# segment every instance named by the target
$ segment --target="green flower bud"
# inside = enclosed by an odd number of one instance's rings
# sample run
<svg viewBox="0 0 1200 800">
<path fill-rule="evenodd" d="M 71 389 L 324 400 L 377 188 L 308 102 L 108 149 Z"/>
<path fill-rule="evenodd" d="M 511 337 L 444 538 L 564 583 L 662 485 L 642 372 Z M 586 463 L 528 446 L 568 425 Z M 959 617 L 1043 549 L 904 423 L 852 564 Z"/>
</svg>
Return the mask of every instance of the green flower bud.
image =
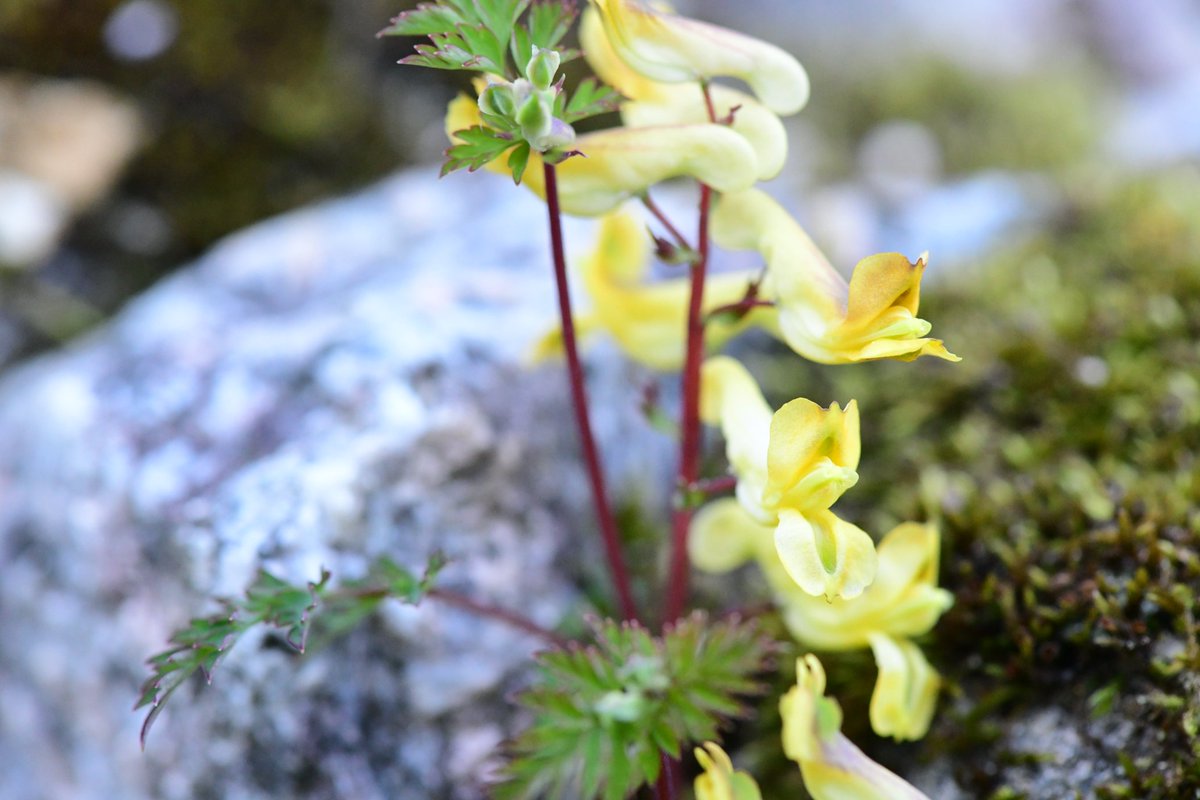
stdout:
<svg viewBox="0 0 1200 800">
<path fill-rule="evenodd" d="M 493 115 L 509 119 L 513 117 L 517 108 L 512 84 L 502 83 L 489 83 L 485 90 L 481 93 L 478 99 L 478 107 L 483 114 Z"/>
<path fill-rule="evenodd" d="M 556 50 L 541 49 L 534 45 L 533 54 L 525 68 L 525 76 L 534 86 L 543 91 L 549 89 L 553 82 L 561 62 L 561 55 Z"/>
<path fill-rule="evenodd" d="M 554 121 L 550 104 L 541 93 L 534 93 L 521 105 L 516 114 L 516 122 L 521 126 L 522 136 L 533 145 L 538 140 L 551 134 Z"/>
</svg>

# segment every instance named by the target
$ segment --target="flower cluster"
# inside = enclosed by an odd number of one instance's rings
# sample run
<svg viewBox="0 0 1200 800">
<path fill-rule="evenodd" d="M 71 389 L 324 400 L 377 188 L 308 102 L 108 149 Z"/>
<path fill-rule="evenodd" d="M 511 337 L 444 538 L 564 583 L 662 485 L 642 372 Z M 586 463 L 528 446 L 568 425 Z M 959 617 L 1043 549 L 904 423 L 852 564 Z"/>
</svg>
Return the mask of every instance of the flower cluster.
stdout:
<svg viewBox="0 0 1200 800">
<path fill-rule="evenodd" d="M 500 116 L 533 147 L 529 165 L 556 164 L 557 206 L 569 214 L 601 217 L 599 242 L 582 263 L 581 276 L 591 298 L 591 310 L 575 321 L 582 334 L 608 333 L 630 357 L 654 369 L 677 370 L 693 356 L 694 288 L 686 277 L 653 280 L 651 255 L 693 265 L 706 258 L 708 237 L 725 249 L 751 251 L 761 256 L 762 270 L 726 272 L 708 278 L 697 301 L 705 315 L 701 346 L 710 353 L 747 328 L 761 328 L 807 359 L 829 365 L 928 356 L 957 361 L 917 315 L 925 255 L 913 262 L 899 253 L 874 254 L 858 262 L 848 280 L 831 265 L 788 211 L 754 184 L 778 175 L 786 162 L 787 140 L 780 116 L 799 112 L 809 97 L 808 77 L 796 59 L 772 45 L 635 0 L 591 0 L 579 33 L 585 58 L 598 76 L 621 94 L 621 126 L 571 137 L 554 118 L 558 58 L 535 48 L 524 77 L 512 83 L 484 77 L 475 84 L 480 97 L 460 96 L 450 106 L 446 130 L 452 138 Z M 791 633 L 806 646 L 829 651 L 871 648 L 879 670 L 869 717 L 875 732 L 903 740 L 924 737 L 933 713 L 941 680 L 913 639 L 928 632 L 952 600 L 937 584 L 939 534 L 934 524 L 904 523 L 885 535 L 877 548 L 870 534 L 834 513 L 832 506 L 857 482 L 860 453 L 858 405 L 824 407 L 801 397 L 773 410 L 748 370 L 729 356 L 711 355 L 698 366 L 698 418 L 722 432 L 736 496 L 712 501 L 691 519 L 688 552 L 695 567 L 718 573 L 757 561 Z M 841 711 L 835 700 L 824 697 L 825 673 L 812 655 L 799 660 L 797 685 L 781 701 L 784 752 L 797 763 L 814 798 L 918 798 L 920 792 L 869 759 L 840 733 Z M 647 197 L 652 186 L 682 176 L 702 184 L 701 241 L 690 247 Z M 711 741 L 695 752 L 704 771 L 695 784 L 700 800 L 751 800 L 761 796 L 752 778 L 736 770 L 723 750 Z M 641 201 L 676 241 L 649 237 L 632 201 Z M 529 169 L 523 184 L 544 198 L 548 188 L 541 169 Z M 540 357 L 556 354 L 564 343 L 556 330 L 536 346 Z M 739 79 L 750 92 L 709 83 L 718 77 Z M 512 165 L 494 159 L 487 168 L 512 173 Z M 569 142 L 574 158 L 553 152 Z"/>
</svg>

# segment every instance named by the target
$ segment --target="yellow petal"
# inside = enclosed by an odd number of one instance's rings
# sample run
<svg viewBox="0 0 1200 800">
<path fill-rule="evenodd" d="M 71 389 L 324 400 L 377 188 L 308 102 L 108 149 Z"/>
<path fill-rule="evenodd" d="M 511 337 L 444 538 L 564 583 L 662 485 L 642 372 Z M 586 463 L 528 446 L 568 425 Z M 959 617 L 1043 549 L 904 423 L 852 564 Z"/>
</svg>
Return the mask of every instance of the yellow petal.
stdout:
<svg viewBox="0 0 1200 800">
<path fill-rule="evenodd" d="M 776 517 L 774 511 L 763 508 L 762 497 L 765 484 L 772 411 L 750 373 L 736 360 L 724 355 L 706 359 L 702 367 L 700 410 L 702 420 L 709 424 L 720 426 L 726 443 L 726 454 L 732 470 L 738 478 L 737 496 L 749 512 L 762 523 L 773 523 Z"/>
<path fill-rule="evenodd" d="M 782 510 L 779 515 L 779 523 L 775 532 L 775 543 L 780 560 L 790 576 L 803 591 L 815 596 L 850 599 L 859 596 L 874 579 L 877 567 L 876 554 L 872 540 L 866 532 L 826 510 L 806 515 L 790 510 Z"/>
<path fill-rule="evenodd" d="M 720 192 L 738 191 L 754 184 L 758 166 L 757 157 L 746 139 L 724 125 L 705 124 L 609 129 L 579 136 L 572 148 L 584 154 L 564 160 L 557 168 L 560 205 L 564 213 L 581 216 L 595 216 L 609 212 L 627 200 L 645 192 L 649 187 L 674 177 L 692 177 Z M 453 133 L 480 123 L 481 119 L 476 103 L 464 94 L 450 103 L 445 126 L 453 141 Z M 523 185 L 543 199 L 545 195 L 542 158 L 533 152 L 524 175 Z M 486 166 L 489 171 L 509 174 L 506 157 L 500 157 Z"/>
<path fill-rule="evenodd" d="M 630 100 L 621 106 L 622 121 L 629 127 L 648 127 L 678 124 L 697 124 L 710 121 L 702 89 L 696 84 L 666 84 L 651 80 L 633 71 L 618 56 L 607 39 L 597 11 L 590 7 L 583 14 L 580 32 L 581 43 L 590 66 L 600 78 Z M 709 90 L 716 118 L 721 120 L 733 113 L 732 129 L 746 139 L 754 150 L 758 162 L 757 179 L 770 180 L 782 171 L 787 156 L 787 134 L 779 117 L 751 96 L 729 87 L 714 84 Z"/>
<path fill-rule="evenodd" d="M 859 420 L 857 404 L 852 400 L 844 412 L 835 403 L 827 410 L 808 400 L 801 398 L 783 405 L 774 415 L 771 422 L 768 455 L 768 475 L 764 501 L 767 506 L 784 506 L 802 511 L 826 509 L 859 480 L 856 470 L 860 454 Z"/>
<path fill-rule="evenodd" d="M 746 772 L 734 771 L 732 762 L 727 754 L 715 743 L 705 742 L 702 748 L 696 748 L 694 752 L 697 760 L 704 772 L 696 778 L 694 785 L 697 800 L 761 800 L 761 794 L 755 782 Z"/>
<path fill-rule="evenodd" d="M 924 338 L 932 326 L 915 316 L 919 303 L 919 284 L 925 260 L 912 264 L 899 254 L 881 254 L 862 259 L 848 284 L 829 264 L 802 229 L 771 197 L 753 189 L 720 198 L 714 212 L 713 233 L 717 242 L 730 249 L 751 249 L 760 252 L 769 266 L 763 294 L 776 302 L 779 331 L 786 342 L 799 354 L 816 362 L 836 364 L 887 358 L 911 360 L 925 354 L 956 362 L 959 358 L 948 352 L 940 340 Z"/>
<path fill-rule="evenodd" d="M 764 104 L 776 113 L 791 114 L 800 110 L 808 100 L 809 79 L 798 61 L 780 48 L 734 31 L 672 14 L 656 12 L 636 0 L 594 0 L 610 44 L 628 67 L 645 77 L 667 83 L 690 82 L 720 76 L 734 77 L 745 81 Z"/>
<path fill-rule="evenodd" d="M 721 498 L 706 505 L 697 512 L 692 521 L 688 541 L 689 556 L 694 566 L 701 571 L 713 573 L 724 573 L 737 568 L 753 558 L 773 554 L 774 549 L 772 529 L 759 523 L 749 516 L 735 498 Z"/>
<path fill-rule="evenodd" d="M 868 646 L 871 634 L 880 633 L 895 637 L 912 637 L 928 632 L 953 601 L 953 595 L 936 585 L 939 538 L 935 525 L 905 523 L 895 528 L 884 537 L 877 549 L 877 570 L 875 580 L 859 597 L 849 600 L 826 600 L 798 592 L 776 591 L 781 604 L 785 623 L 793 635 L 810 646 L 827 650 L 846 650 Z"/>
<path fill-rule="evenodd" d="M 898 740 L 916 740 L 922 738 L 928 731 L 935 708 L 941 681 L 937 672 L 931 667 L 918 646 L 906 639 L 895 639 L 880 633 L 870 635 L 869 639 L 879 672 L 870 703 L 869 715 L 873 730 L 880 736 L 890 736 Z"/>
<path fill-rule="evenodd" d="M 840 732 L 841 714 L 835 700 L 824 697 L 825 673 L 815 656 L 808 655 L 797 661 L 797 684 L 781 699 L 780 710 L 783 722 L 782 739 L 785 755 L 799 764 L 806 788 L 815 800 L 930 800 L 925 795 L 896 775 L 870 759 Z"/>
<path fill-rule="evenodd" d="M 647 283 L 646 276 L 650 264 L 651 244 L 644 222 L 632 214 L 622 211 L 605 216 L 601 222 L 595 250 L 578 262 L 592 308 L 578 318 L 581 335 L 600 330 L 607 331 L 630 358 L 654 369 L 673 371 L 682 367 L 686 348 L 685 338 L 690 284 L 686 277 Z M 748 284 L 756 275 L 750 271 L 715 275 L 706 285 L 702 309 L 706 312 L 735 302 L 744 296 Z M 754 313 L 738 321 L 717 320 L 705 327 L 706 346 L 718 347 L 742 330 L 760 321 Z M 535 358 L 560 354 L 562 349 L 561 332 L 556 329 L 542 337 L 535 347 Z"/>
</svg>

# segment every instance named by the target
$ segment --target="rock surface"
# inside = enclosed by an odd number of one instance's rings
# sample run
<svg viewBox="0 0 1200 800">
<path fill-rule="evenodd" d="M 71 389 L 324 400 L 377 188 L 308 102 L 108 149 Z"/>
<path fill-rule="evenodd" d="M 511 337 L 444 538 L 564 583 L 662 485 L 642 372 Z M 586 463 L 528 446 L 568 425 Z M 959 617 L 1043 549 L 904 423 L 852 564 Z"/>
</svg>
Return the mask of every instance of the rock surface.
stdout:
<svg viewBox="0 0 1200 800">
<path fill-rule="evenodd" d="M 428 601 L 417 608 L 393 606 L 331 649 L 296 659 L 269 636 L 247 636 L 221 665 L 210 688 L 181 688 L 139 754 L 140 715 L 130 711 L 149 656 L 190 616 L 210 612 L 212 596 L 240 594 L 261 565 L 294 582 L 315 579 L 323 565 L 342 578 L 356 577 L 380 553 L 417 568 L 435 547 L 453 557 L 442 584 L 555 625 L 577 600 L 568 563 L 600 570 L 562 373 L 555 367 L 529 371 L 525 349 L 553 318 L 542 205 L 497 177 L 462 175 L 438 182 L 425 172 L 395 178 L 354 197 L 291 214 L 239 234 L 133 303 L 109 325 L 78 345 L 7 372 L 0 390 L 0 796 L 17 798 L 450 798 L 478 796 L 501 741 L 517 725 L 506 702 L 538 641 L 508 628 Z M 591 374 L 601 436 L 618 489 L 665 479 L 670 446 L 642 423 L 626 366 L 599 350 Z M 569 225 L 568 240 L 584 248 L 589 230 Z"/>
</svg>

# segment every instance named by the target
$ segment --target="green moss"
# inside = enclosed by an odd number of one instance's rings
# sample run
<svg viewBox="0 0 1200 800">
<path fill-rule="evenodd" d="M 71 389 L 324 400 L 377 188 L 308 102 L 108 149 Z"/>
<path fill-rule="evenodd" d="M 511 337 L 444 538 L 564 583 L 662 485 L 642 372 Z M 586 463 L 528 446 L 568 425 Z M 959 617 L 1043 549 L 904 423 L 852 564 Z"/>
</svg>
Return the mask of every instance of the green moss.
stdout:
<svg viewBox="0 0 1200 800">
<path fill-rule="evenodd" d="M 949 752 L 963 765 L 956 776 L 970 792 L 1005 797 L 998 774 L 1023 754 L 1006 750 L 999 733 L 1010 714 L 1054 703 L 1082 719 L 1107 715 L 1135 726 L 1120 754 L 1101 742 L 1089 744 L 1114 765 L 1126 757 L 1125 776 L 1104 789 L 1106 797 L 1162 798 L 1192 796 L 1199 790 L 1200 656 L 1193 605 L 1200 575 L 1200 175 L 1193 171 L 1113 190 L 1077 191 L 1073 208 L 1051 233 L 926 294 L 920 313 L 964 360 L 958 366 L 934 361 L 799 369 L 792 358 L 768 371 L 780 396 L 802 394 L 824 402 L 858 397 L 863 418 L 862 480 L 837 508 L 879 535 L 901 519 L 940 518 L 944 539 L 942 581 L 958 600 L 936 629 L 927 647 L 964 711 L 944 711 L 923 752 Z"/>
</svg>

